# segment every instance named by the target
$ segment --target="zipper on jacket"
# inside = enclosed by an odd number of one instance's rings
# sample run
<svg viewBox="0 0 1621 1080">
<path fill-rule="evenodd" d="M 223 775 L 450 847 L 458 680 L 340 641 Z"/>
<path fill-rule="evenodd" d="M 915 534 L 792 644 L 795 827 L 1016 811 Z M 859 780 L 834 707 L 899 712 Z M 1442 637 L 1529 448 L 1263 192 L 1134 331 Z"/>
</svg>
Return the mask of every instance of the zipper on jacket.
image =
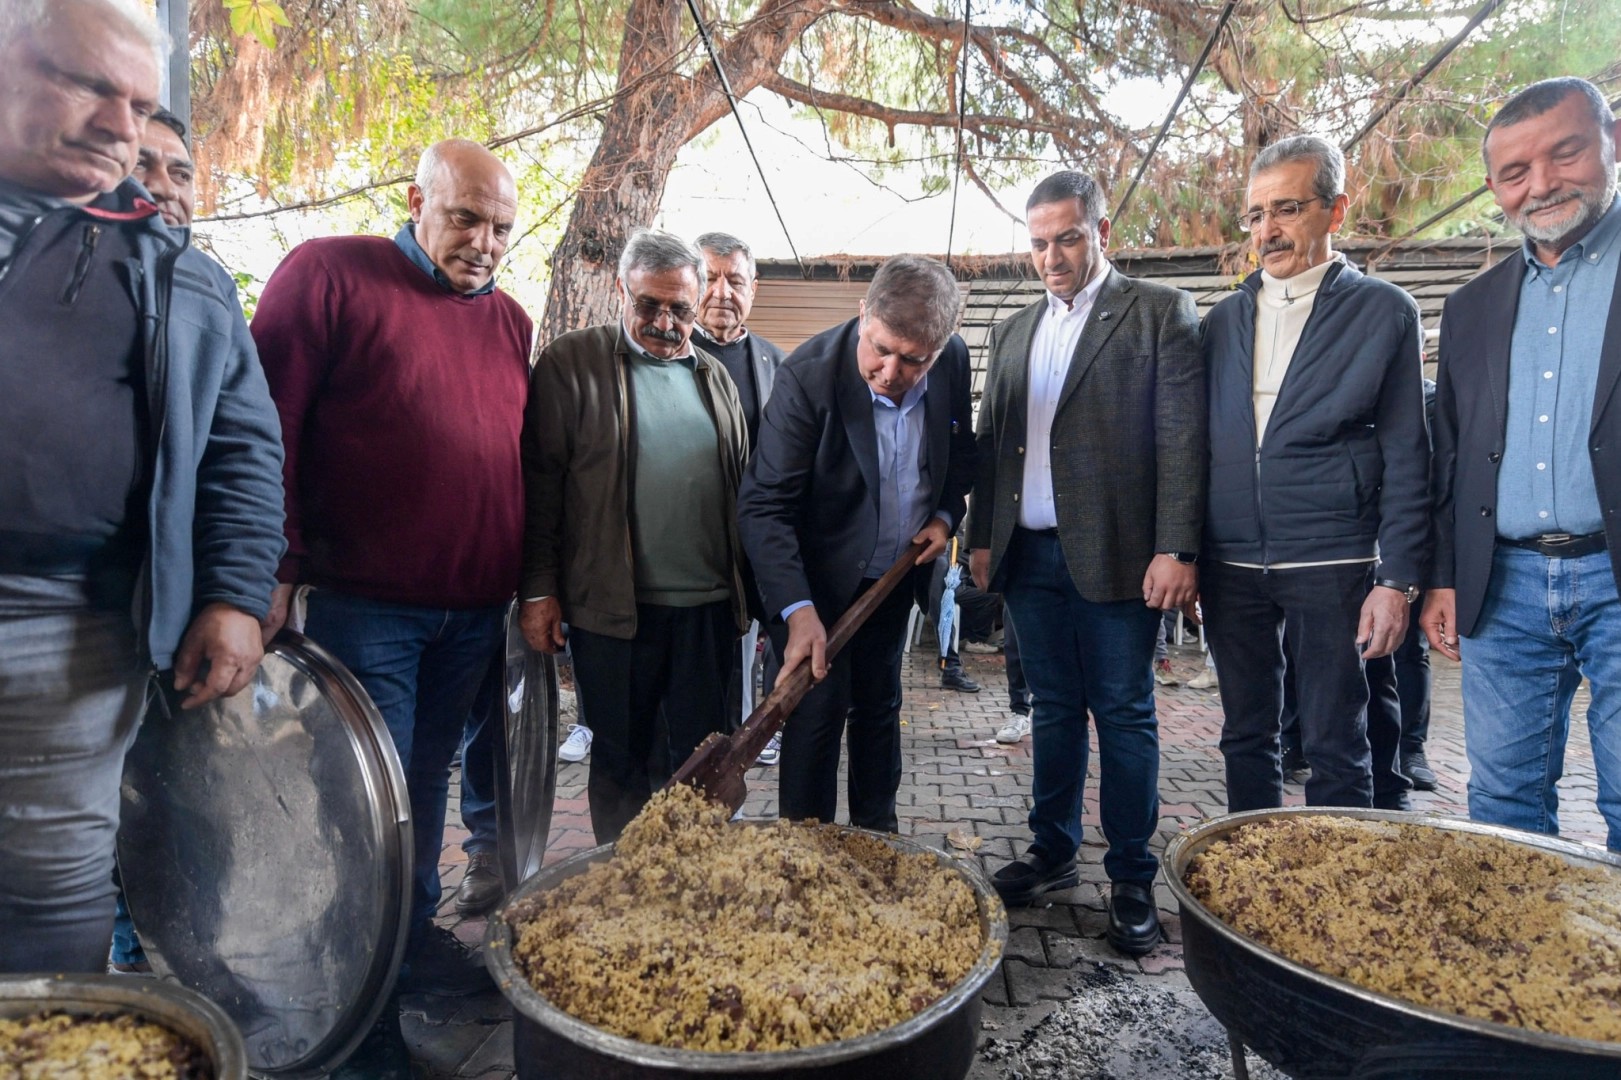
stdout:
<svg viewBox="0 0 1621 1080">
<path fill-rule="evenodd" d="M 71 306 L 75 303 L 86 281 L 101 232 L 101 225 L 93 223 L 86 225 L 73 276 L 61 299 L 63 305 Z"/>
<path fill-rule="evenodd" d="M 1262 571 L 1265 575 L 1270 572 L 1264 516 L 1262 512 L 1261 499 L 1261 450 L 1258 444 L 1254 454 L 1254 492 L 1257 523 L 1261 546 L 1261 555 Z"/>
<path fill-rule="evenodd" d="M 166 251 L 156 260 L 157 279 L 153 284 L 155 306 L 152 344 L 148 351 L 147 384 L 151 438 L 148 478 L 148 549 L 139 586 L 137 632 L 140 655 L 151 662 L 151 623 L 154 615 L 155 571 L 158 527 L 157 498 L 159 461 L 167 420 L 167 411 L 164 407 L 169 371 L 166 331 L 173 284 L 174 267 L 185 248 L 177 247 Z"/>
</svg>

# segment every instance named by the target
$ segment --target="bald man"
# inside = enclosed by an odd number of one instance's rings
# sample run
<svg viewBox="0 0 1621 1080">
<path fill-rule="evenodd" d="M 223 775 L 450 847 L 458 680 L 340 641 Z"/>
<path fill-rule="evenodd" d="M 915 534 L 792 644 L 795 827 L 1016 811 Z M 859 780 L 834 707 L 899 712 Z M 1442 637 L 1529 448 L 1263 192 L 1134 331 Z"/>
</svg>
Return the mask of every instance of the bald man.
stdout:
<svg viewBox="0 0 1621 1080">
<path fill-rule="evenodd" d="M 480 959 L 433 919 L 441 894 L 438 871 L 451 761 L 477 690 L 501 641 L 504 611 L 519 578 L 523 499 L 518 446 L 527 391 L 531 322 L 518 303 L 495 287 L 494 275 L 510 239 L 518 201 L 513 176 L 497 157 L 475 142 L 448 139 L 427 149 L 406 195 L 411 218 L 393 238 L 354 236 L 310 240 L 291 251 L 263 290 L 252 326 L 280 416 L 287 450 L 287 556 L 280 565 L 273 618 L 283 620 L 294 586 L 311 585 L 305 633 L 337 656 L 360 679 L 385 720 L 405 770 L 415 842 L 410 941 L 399 983 L 401 991 L 461 995 L 492 987 Z"/>
</svg>

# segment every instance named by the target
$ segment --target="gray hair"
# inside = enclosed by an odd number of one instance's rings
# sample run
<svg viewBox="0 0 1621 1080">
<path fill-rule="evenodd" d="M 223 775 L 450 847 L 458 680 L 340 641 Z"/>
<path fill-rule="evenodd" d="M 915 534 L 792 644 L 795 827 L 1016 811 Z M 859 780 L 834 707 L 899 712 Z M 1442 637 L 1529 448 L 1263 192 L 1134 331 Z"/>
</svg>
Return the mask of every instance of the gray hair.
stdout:
<svg viewBox="0 0 1621 1080">
<path fill-rule="evenodd" d="M 122 23 L 142 43 L 151 49 L 156 65 L 161 72 L 167 60 L 171 45 L 169 37 L 157 24 L 149 11 L 137 0 L 0 0 L 0 48 L 8 46 L 19 36 L 40 32 L 50 21 L 52 16 L 73 4 L 94 9 L 106 18 Z"/>
<path fill-rule="evenodd" d="M 1079 202 L 1085 222 L 1095 234 L 1104 215 L 1104 195 L 1101 187 L 1093 177 L 1075 170 L 1064 170 L 1046 177 L 1035 188 L 1027 199 L 1026 212 L 1037 206 L 1048 205 L 1074 199 Z"/>
<path fill-rule="evenodd" d="M 1252 182 L 1261 173 L 1278 166 L 1295 161 L 1312 161 L 1315 165 L 1313 187 L 1315 195 L 1330 202 L 1344 193 L 1345 165 L 1343 154 L 1338 148 L 1320 137 L 1309 135 L 1295 135 L 1277 141 L 1261 149 L 1252 162 L 1249 171 L 1249 178 Z"/>
<path fill-rule="evenodd" d="M 695 242 L 697 247 L 702 251 L 723 258 L 739 253 L 743 254 L 748 270 L 748 274 L 751 281 L 755 280 L 758 276 L 756 261 L 748 244 L 734 235 L 722 232 L 712 231 L 700 235 Z"/>
<path fill-rule="evenodd" d="M 660 273 L 690 268 L 694 271 L 700 290 L 707 286 L 707 268 L 701 252 L 693 244 L 670 232 L 643 227 L 631 233 L 619 258 L 617 272 L 622 282 L 632 269 Z"/>
<path fill-rule="evenodd" d="M 877 319 L 897 335 L 928 345 L 931 352 L 941 349 L 958 326 L 962 305 L 962 294 L 952 273 L 941 261 L 921 255 L 901 254 L 885 260 L 873 277 L 865 298 L 867 316 Z"/>
<path fill-rule="evenodd" d="M 1579 95 L 1584 98 L 1589 112 L 1604 141 L 1614 149 L 1613 125 L 1615 118 L 1609 104 L 1596 86 L 1586 79 L 1567 76 L 1546 79 L 1532 84 L 1513 95 L 1490 120 L 1482 138 L 1482 160 L 1489 174 L 1490 162 L 1486 152 L 1486 139 L 1499 127 L 1512 126 L 1539 116 L 1559 106 L 1570 96 Z"/>
</svg>

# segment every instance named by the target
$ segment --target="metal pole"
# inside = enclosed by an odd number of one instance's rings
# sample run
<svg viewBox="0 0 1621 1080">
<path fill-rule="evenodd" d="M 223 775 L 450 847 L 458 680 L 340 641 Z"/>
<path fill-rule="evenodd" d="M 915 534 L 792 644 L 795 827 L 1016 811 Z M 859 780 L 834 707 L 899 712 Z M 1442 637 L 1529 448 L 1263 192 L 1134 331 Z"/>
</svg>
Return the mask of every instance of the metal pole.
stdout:
<svg viewBox="0 0 1621 1080">
<path fill-rule="evenodd" d="M 166 31 L 171 41 L 171 49 L 168 67 L 164 74 L 163 99 L 169 111 L 179 118 L 189 131 L 191 127 L 189 73 L 189 0 L 155 0 L 157 22 Z"/>
</svg>

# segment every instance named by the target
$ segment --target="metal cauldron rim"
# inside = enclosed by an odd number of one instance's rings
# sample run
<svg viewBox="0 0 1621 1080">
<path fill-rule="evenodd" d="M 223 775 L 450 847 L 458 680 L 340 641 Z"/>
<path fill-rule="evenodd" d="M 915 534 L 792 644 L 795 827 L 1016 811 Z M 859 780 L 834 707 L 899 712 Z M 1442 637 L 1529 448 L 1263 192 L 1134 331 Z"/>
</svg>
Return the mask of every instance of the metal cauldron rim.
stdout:
<svg viewBox="0 0 1621 1080">
<path fill-rule="evenodd" d="M 1189 862 L 1214 840 L 1248 823 L 1287 817 L 1330 816 L 1369 821 L 1419 825 L 1501 838 L 1552 853 L 1578 864 L 1599 864 L 1621 873 L 1621 856 L 1593 845 L 1432 812 L 1410 812 L 1349 808 L 1301 806 L 1226 814 L 1206 820 L 1171 839 L 1163 861 L 1165 878 L 1183 913 L 1199 920 L 1224 940 L 1261 962 L 1281 967 L 1332 992 L 1353 997 L 1367 1004 L 1490 1039 L 1503 1040 L 1552 1051 L 1613 1057 L 1621 1063 L 1621 1044 L 1553 1034 L 1456 1014 L 1371 990 L 1296 962 L 1236 931 L 1196 899 L 1183 881 Z"/>
<path fill-rule="evenodd" d="M 529 983 L 511 955 L 512 934 L 507 915 L 512 906 L 579 873 L 612 854 L 613 844 L 582 851 L 543 870 L 522 883 L 489 919 L 484 951 L 486 964 L 505 998 L 526 1018 L 593 1052 L 632 1064 L 701 1075 L 753 1073 L 774 1068 L 813 1068 L 854 1060 L 922 1034 L 980 992 L 1001 963 L 1008 933 L 1007 913 L 976 864 L 897 835 L 838 825 L 817 826 L 868 835 L 908 853 L 926 853 L 961 874 L 975 894 L 984 942 L 974 965 L 947 993 L 914 1016 L 898 1024 L 865 1035 L 806 1048 L 778 1051 L 700 1051 L 659 1046 L 609 1033 L 554 1006 Z M 773 825 L 775 821 L 744 821 L 744 825 Z"/>
<path fill-rule="evenodd" d="M 246 1054 L 241 1035 L 229 1017 L 214 1002 L 172 981 L 119 975 L 67 974 L 0 975 L 0 1017 L 16 1018 L 37 1013 L 67 1012 L 71 1014 L 130 1013 L 170 1029 L 201 1046 L 211 1060 L 217 1080 L 244 1080 L 248 1075 Z"/>
</svg>

